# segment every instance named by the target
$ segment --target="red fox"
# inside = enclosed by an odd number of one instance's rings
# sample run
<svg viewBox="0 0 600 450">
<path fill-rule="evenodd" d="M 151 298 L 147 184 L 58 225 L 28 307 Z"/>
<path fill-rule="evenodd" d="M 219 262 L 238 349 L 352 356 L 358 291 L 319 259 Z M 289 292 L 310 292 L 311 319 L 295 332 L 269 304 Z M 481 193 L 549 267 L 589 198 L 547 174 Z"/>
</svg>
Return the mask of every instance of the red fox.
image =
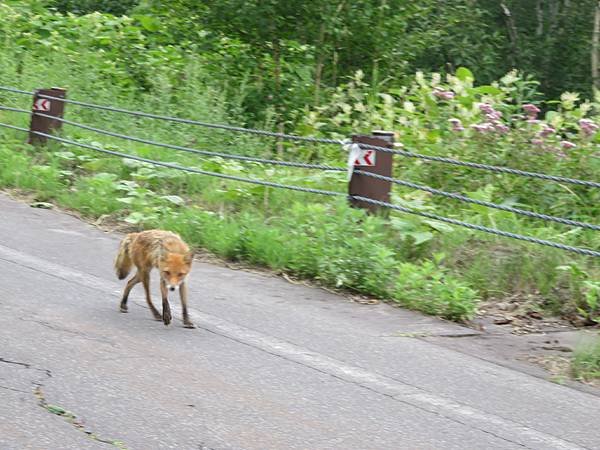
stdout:
<svg viewBox="0 0 600 450">
<path fill-rule="evenodd" d="M 134 264 L 138 271 L 127 283 L 120 304 L 120 311 L 124 313 L 128 312 L 127 302 L 130 291 L 137 283 L 142 282 L 145 292 L 147 303 L 155 319 L 162 320 L 165 325 L 169 325 L 172 318 L 168 297 L 168 291 L 179 290 L 183 315 L 183 323 L 185 328 L 195 328 L 194 324 L 190 321 L 187 309 L 187 289 L 186 278 L 190 271 L 193 257 L 187 245 L 176 233 L 160 230 L 150 230 L 141 232 L 128 234 L 121 242 L 115 262 L 116 275 L 121 280 L 128 276 Z M 162 298 L 162 316 L 154 306 L 151 299 L 149 285 L 150 273 L 153 268 L 158 268 L 160 277 L 160 286 Z"/>
</svg>

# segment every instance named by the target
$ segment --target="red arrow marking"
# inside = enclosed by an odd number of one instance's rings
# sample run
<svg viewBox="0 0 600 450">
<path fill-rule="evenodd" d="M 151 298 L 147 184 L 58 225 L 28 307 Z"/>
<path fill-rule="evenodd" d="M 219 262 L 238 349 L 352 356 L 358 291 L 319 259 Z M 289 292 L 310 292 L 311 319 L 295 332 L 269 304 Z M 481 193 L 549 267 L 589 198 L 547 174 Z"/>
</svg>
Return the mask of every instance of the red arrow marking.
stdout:
<svg viewBox="0 0 600 450">
<path fill-rule="evenodd" d="M 45 99 L 37 99 L 35 103 L 35 110 L 42 111 L 49 111 L 50 109 L 50 104 L 49 100 Z"/>
</svg>

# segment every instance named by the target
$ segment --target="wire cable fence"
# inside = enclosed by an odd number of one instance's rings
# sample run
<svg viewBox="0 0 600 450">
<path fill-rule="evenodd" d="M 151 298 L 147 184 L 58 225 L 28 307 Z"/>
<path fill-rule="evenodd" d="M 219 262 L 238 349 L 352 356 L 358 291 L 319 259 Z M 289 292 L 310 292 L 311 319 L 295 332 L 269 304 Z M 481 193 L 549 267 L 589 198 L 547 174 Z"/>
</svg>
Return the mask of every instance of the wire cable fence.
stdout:
<svg viewBox="0 0 600 450">
<path fill-rule="evenodd" d="M 510 238 L 569 251 L 584 255 L 600 257 L 600 252 L 594 250 L 566 245 L 546 240 L 540 239 L 500 230 L 480 225 L 473 224 L 421 211 L 417 211 L 401 206 L 361 196 L 353 196 L 354 199 L 379 206 L 412 214 L 471 229 Z"/>
<path fill-rule="evenodd" d="M 350 142 L 344 140 L 300 136 L 255 129 L 219 124 L 215 124 L 199 121 L 155 114 L 101 105 L 41 94 L 38 97 L 85 107 L 127 114 L 142 117 L 217 129 L 265 136 L 294 141 L 338 145 L 346 145 Z M 521 170 L 507 167 L 463 161 L 452 158 L 433 156 L 399 149 L 395 149 L 360 143 L 359 147 L 406 157 L 413 158 L 471 168 L 532 178 L 596 188 L 600 188 L 600 182 L 590 181 Z M 0 86 L 0 90 L 25 95 L 33 95 L 36 93 L 3 86 Z"/>
<path fill-rule="evenodd" d="M 500 173 L 505 173 L 520 176 L 539 179 L 561 183 L 566 183 L 596 188 L 600 188 L 600 182 L 589 181 L 534 172 L 530 172 L 506 167 L 477 163 L 461 161 L 453 158 L 441 157 L 421 154 L 404 150 L 394 149 L 366 144 L 358 144 L 361 148 L 370 149 L 381 152 L 391 153 L 397 155 L 431 161 L 478 169 Z"/>
<path fill-rule="evenodd" d="M 33 113 L 44 118 L 54 119 L 66 124 L 101 134 L 150 145 L 212 157 L 216 157 L 281 166 L 332 171 L 346 171 L 346 168 L 328 165 L 281 161 L 268 159 L 251 157 L 227 153 L 202 150 L 160 142 L 112 132 L 75 122 L 62 118 L 52 116 L 38 112 Z M 600 226 L 584 222 L 577 221 L 534 212 L 486 201 L 477 200 L 455 193 L 451 193 L 431 187 L 355 169 L 354 173 L 390 182 L 399 185 L 423 191 L 468 203 L 492 208 L 547 221 L 599 231 Z M 31 113 L 27 110 L 0 105 L 0 110 L 5 110 L 23 113 Z"/>
<path fill-rule="evenodd" d="M 35 131 L 31 131 L 25 128 L 7 124 L 0 123 L 0 127 L 26 132 L 29 132 L 48 139 L 84 148 L 98 152 L 154 165 L 202 175 L 211 176 L 236 181 L 266 186 L 322 195 L 335 196 L 342 196 L 347 195 L 341 192 L 331 191 L 299 186 L 289 185 L 273 182 L 248 178 L 208 171 L 190 167 L 183 166 L 173 163 L 158 161 L 147 158 L 106 149 L 72 140 L 63 138 L 50 134 Z"/>
<path fill-rule="evenodd" d="M 422 185 L 394 178 L 388 177 L 373 173 L 355 169 L 354 173 L 390 182 L 399 185 L 423 191 L 468 203 L 496 209 L 543 220 L 583 228 L 599 231 L 600 226 L 588 223 L 538 213 L 509 206 L 475 199 L 458 194 L 452 193 Z"/>
<path fill-rule="evenodd" d="M 43 94 L 39 94 L 40 98 L 58 101 L 79 106 L 131 115 L 141 117 L 161 120 L 222 130 L 252 134 L 282 139 L 313 143 L 329 144 L 336 145 L 342 145 L 344 141 L 333 139 L 300 136 L 257 129 L 210 123 L 194 120 L 137 111 L 73 100 Z M 27 95 L 33 95 L 36 93 L 0 86 L 0 90 Z"/>
<path fill-rule="evenodd" d="M 130 141 L 142 143 L 154 146 L 176 150 L 211 157 L 219 157 L 225 159 L 231 159 L 257 163 L 309 169 L 333 171 L 346 171 L 346 168 L 321 164 L 316 164 L 276 160 L 252 157 L 235 154 L 205 150 L 165 143 L 155 141 L 108 131 L 65 119 L 37 112 L 33 112 L 35 115 L 55 120 L 65 124 L 73 126 L 100 134 Z M 32 113 L 29 111 L 0 105 L 0 110 L 5 110 L 23 113 Z"/>
<path fill-rule="evenodd" d="M 360 195 L 348 195 L 341 192 L 291 185 L 213 172 L 168 162 L 164 162 L 111 150 L 38 131 L 34 131 L 8 124 L 0 123 L 1 127 L 27 132 L 52 140 L 110 155 L 186 172 L 236 181 L 315 194 L 330 196 L 344 196 L 351 200 L 355 200 L 382 207 L 432 219 L 492 234 L 538 244 L 569 251 L 584 255 L 599 257 L 600 252 L 585 248 L 576 247 L 469 223 L 413 209 Z M 0 110 L 29 114 L 45 118 L 103 135 L 154 146 L 206 156 L 289 167 L 341 172 L 349 170 L 346 168 L 324 164 L 283 161 L 200 149 L 170 144 L 109 131 L 41 112 L 0 105 Z M 596 231 L 600 230 L 600 225 L 538 213 L 492 202 L 479 200 L 423 185 L 354 168 L 352 172 L 356 174 L 468 203 L 496 209 L 533 218 Z M 310 137 L 304 137 L 247 128 L 208 123 L 192 120 L 128 110 L 72 100 L 37 93 L 37 97 L 88 107 L 150 118 L 221 129 L 228 131 L 251 133 L 271 137 L 314 143 L 349 145 L 348 141 Z M 575 184 L 590 187 L 600 187 L 600 183 L 564 177 L 524 171 L 505 167 L 460 161 L 455 159 L 425 155 L 397 149 L 357 143 L 358 147 L 409 157 L 542 179 L 550 181 Z M 0 90 L 26 95 L 36 95 L 36 93 L 0 86 Z"/>
<path fill-rule="evenodd" d="M 317 189 L 253 179 L 181 166 L 177 164 L 158 161 L 138 156 L 110 150 L 40 132 L 33 131 L 32 133 L 63 143 L 77 146 L 98 152 L 154 165 L 202 175 L 211 176 L 236 181 L 315 194 L 329 196 L 345 197 L 352 199 L 419 216 L 492 234 L 547 246 L 589 256 L 600 257 L 600 252 L 586 248 L 576 247 L 545 240 L 508 232 L 489 227 L 469 223 L 454 219 L 448 218 L 434 214 L 415 210 L 401 206 L 365 197 L 345 194 L 341 192 Z M 0 123 L 1 127 L 27 132 L 32 132 L 26 128 Z"/>
<path fill-rule="evenodd" d="M 150 140 L 108 131 L 89 126 L 62 118 L 52 116 L 38 112 L 33 113 L 39 116 L 57 120 L 66 124 L 101 134 L 135 142 L 197 154 L 205 156 L 216 157 L 281 166 L 332 171 L 345 171 L 348 169 L 335 166 L 282 161 L 244 156 L 227 153 L 202 150 Z M 577 221 L 534 212 L 486 201 L 477 200 L 465 196 L 402 180 L 355 169 L 354 173 L 390 182 L 399 185 L 423 191 L 468 203 L 492 208 L 547 221 L 599 231 L 600 226 L 584 222 Z M 29 113 L 29 111 L 0 105 L 0 110 L 5 110 L 23 113 Z"/>
</svg>

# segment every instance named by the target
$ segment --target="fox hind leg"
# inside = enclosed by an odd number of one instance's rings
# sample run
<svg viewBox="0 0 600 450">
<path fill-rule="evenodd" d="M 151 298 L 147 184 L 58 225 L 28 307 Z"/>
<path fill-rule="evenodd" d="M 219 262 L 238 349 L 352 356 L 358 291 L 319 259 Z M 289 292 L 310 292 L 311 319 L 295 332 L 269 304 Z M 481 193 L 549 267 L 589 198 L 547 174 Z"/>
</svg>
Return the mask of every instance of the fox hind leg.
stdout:
<svg viewBox="0 0 600 450">
<path fill-rule="evenodd" d="M 147 303 L 155 320 L 162 320 L 162 316 L 155 307 L 152 302 L 150 292 L 150 272 L 145 272 L 141 274 L 141 279 L 145 291 L 145 295 Z"/>
<path fill-rule="evenodd" d="M 128 312 L 128 308 L 127 303 L 129 294 L 131 290 L 135 285 L 141 281 L 141 279 L 138 272 L 128 281 L 123 294 L 120 305 L 120 311 L 126 313 L 124 312 Z"/>
<path fill-rule="evenodd" d="M 124 313 L 128 312 L 128 308 L 127 303 L 129 294 L 131 290 L 135 285 L 141 281 L 141 278 L 138 271 L 127 283 L 120 304 L 120 311 Z"/>
</svg>

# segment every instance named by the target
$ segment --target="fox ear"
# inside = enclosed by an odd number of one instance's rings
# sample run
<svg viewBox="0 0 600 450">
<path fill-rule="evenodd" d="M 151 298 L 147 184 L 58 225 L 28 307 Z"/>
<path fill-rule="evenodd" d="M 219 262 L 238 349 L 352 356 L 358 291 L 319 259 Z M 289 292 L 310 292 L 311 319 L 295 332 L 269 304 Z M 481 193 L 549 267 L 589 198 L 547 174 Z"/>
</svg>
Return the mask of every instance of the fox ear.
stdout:
<svg viewBox="0 0 600 450">
<path fill-rule="evenodd" d="M 191 264 L 193 259 L 193 253 L 194 252 L 190 251 L 186 253 L 184 257 L 184 262 L 187 264 Z"/>
</svg>

